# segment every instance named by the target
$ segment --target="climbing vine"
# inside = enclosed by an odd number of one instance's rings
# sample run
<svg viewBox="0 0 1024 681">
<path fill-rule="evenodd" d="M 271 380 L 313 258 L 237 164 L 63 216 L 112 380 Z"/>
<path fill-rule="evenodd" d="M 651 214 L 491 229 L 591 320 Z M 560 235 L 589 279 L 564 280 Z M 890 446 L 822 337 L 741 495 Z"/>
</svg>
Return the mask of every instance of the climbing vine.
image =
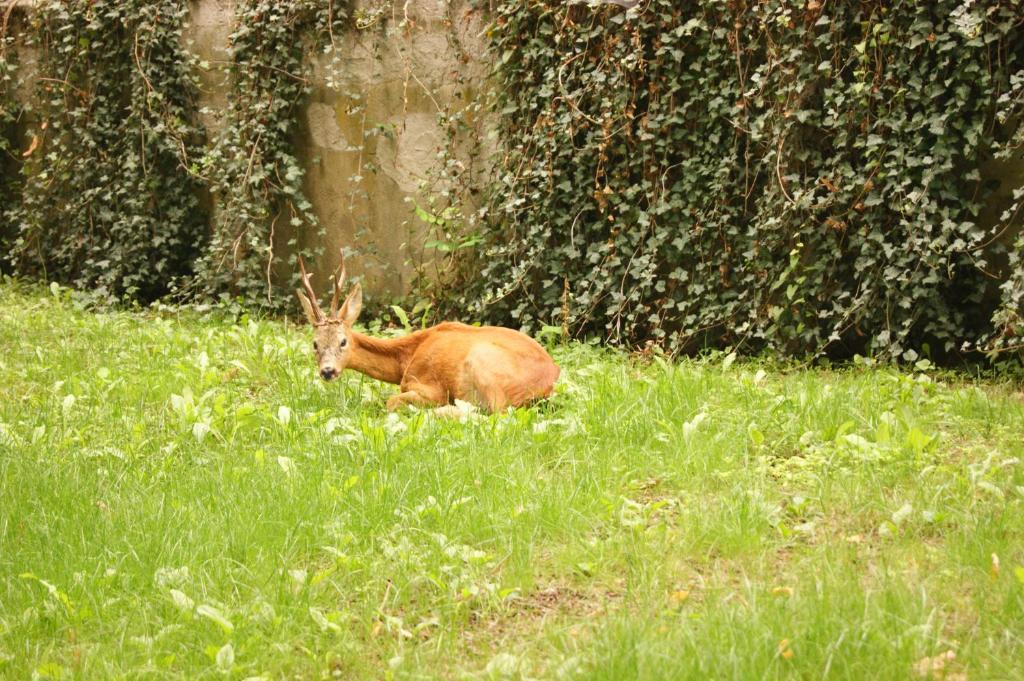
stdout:
<svg viewBox="0 0 1024 681">
<path fill-rule="evenodd" d="M 6 12 L 0 16 L 0 242 L 8 242 L 12 237 L 11 228 L 8 220 L 4 219 L 4 207 L 12 204 L 15 196 L 19 193 L 17 150 L 14 143 L 17 123 L 21 114 L 21 106 L 17 103 L 14 93 L 17 66 L 14 35 L 10 30 L 11 12 Z M 5 265 L 0 258 L 0 271 Z"/>
<path fill-rule="evenodd" d="M 1013 188 L 1012 199 L 1000 215 L 1000 221 L 1006 231 L 1016 227 L 1017 233 L 1008 251 L 1006 268 L 1008 275 L 1000 286 L 1000 299 L 998 308 L 992 318 L 994 327 L 980 347 L 994 355 L 1007 350 L 1024 350 L 1024 267 L 1024 231 L 1019 228 L 1024 207 L 1024 186 Z M 1016 129 L 1015 133 L 1008 133 L 1005 141 L 999 145 L 995 155 L 997 159 L 1010 161 L 1024 156 L 1024 124 L 1020 123 L 1021 112 L 1024 108 L 1024 71 L 1019 71 L 1011 76 L 1009 89 L 999 97 L 996 121 L 1006 130 Z M 998 234 L 997 236 L 1009 241 L 1008 237 Z"/>
<path fill-rule="evenodd" d="M 799 354 L 864 352 L 911 358 L 922 352 L 944 354 L 1021 336 L 1021 243 L 1005 237 L 1020 229 L 1020 211 L 1012 206 L 992 225 L 978 220 L 994 189 L 979 168 L 997 151 L 1020 159 L 1020 144 L 1006 138 L 1022 113 L 1020 91 L 1024 70 L 1024 10 L 1011 1 L 945 0 L 933 3 L 643 0 L 630 10 L 610 3 L 503 2 L 495 2 L 489 32 L 500 148 L 496 181 L 489 187 L 484 245 L 464 259 L 461 277 L 442 284 L 460 292 L 455 303 L 494 320 L 533 328 L 563 324 L 576 335 L 597 335 L 626 345 L 653 341 L 677 352 L 721 344 Z"/>
<path fill-rule="evenodd" d="M 490 17 L 491 84 L 457 82 L 466 94 L 457 106 L 438 108 L 447 142 L 429 196 L 414 207 L 429 233 L 427 250 L 441 266 L 427 273 L 437 302 L 466 315 L 538 330 L 546 324 L 628 345 L 655 343 L 677 352 L 723 345 L 796 354 L 871 352 L 896 357 L 1019 348 L 1024 334 L 1023 196 L 1000 189 L 992 169 L 1019 163 L 1024 149 L 1024 10 L 1009 0 L 941 0 L 934 3 L 764 0 L 641 0 L 637 3 L 477 0 Z M 219 300 L 279 309 L 289 304 L 294 254 L 313 254 L 323 230 L 303 193 L 304 167 L 294 153 L 298 110 L 309 94 L 312 69 L 346 29 L 370 30 L 403 16 L 398 4 L 351 7 L 346 0 L 239 0 L 231 40 L 228 103 L 213 134 L 199 125 L 197 72 L 204 68 L 182 43 L 188 5 L 170 0 L 41 0 L 21 17 L 20 37 L 32 55 L 36 94 L 29 102 L 12 95 L 16 58 L 6 12 L 0 34 L 0 222 L 4 267 L 73 284 L 103 300 L 151 299 Z M 494 127 L 495 161 L 487 172 L 471 161 L 493 146 L 479 132 Z M 481 123 L 481 102 L 492 107 L 490 123 Z"/>
<path fill-rule="evenodd" d="M 279 277 L 275 271 L 286 253 L 298 252 L 303 231 L 318 227 L 302 188 L 303 171 L 293 151 L 297 109 L 309 89 L 307 52 L 331 44 L 347 18 L 345 0 L 242 0 L 236 7 L 236 29 L 231 37 L 230 94 L 219 135 L 207 140 L 198 122 L 196 74 L 204 67 L 185 47 L 182 34 L 189 5 L 171 0 L 98 0 L 67 2 L 44 0 L 23 13 L 21 37 L 37 59 L 32 76 L 37 92 L 28 103 L 13 97 L 15 51 L 8 25 L 14 6 L 7 13 L 0 39 L 0 152 L 4 159 L 2 226 L 6 264 L 17 272 L 67 282 L 99 301 L 152 300 L 173 294 L 180 300 L 233 300 L 280 309 L 290 304 L 290 273 Z"/>
<path fill-rule="evenodd" d="M 444 19 L 449 49 L 463 68 L 453 75 L 454 97 L 439 105 L 436 120 L 443 139 L 437 159 L 420 185 L 418 201 L 414 207 L 416 229 L 409 239 L 419 247 L 410 247 L 410 261 L 415 273 L 412 289 L 418 306 L 433 305 L 432 297 L 440 297 L 442 303 L 451 301 L 447 287 L 460 262 L 481 243 L 480 220 L 487 213 L 479 207 L 481 191 L 492 181 L 486 151 L 489 125 L 489 102 L 492 95 L 486 86 L 486 72 L 482 64 L 476 63 L 465 41 L 475 34 L 479 23 L 479 9 L 470 7 L 457 11 L 454 3 L 447 3 Z"/>
<path fill-rule="evenodd" d="M 98 299 L 155 298 L 165 294 L 174 275 L 187 271 L 205 230 L 194 183 L 183 169 L 198 152 L 199 137 L 191 122 L 194 85 L 180 42 L 181 2 L 105 1 L 87 3 L 41 2 L 28 18 L 28 43 L 38 56 L 35 107 L 23 121 L 29 146 L 17 155 L 21 164 L 19 201 L 4 210 L 5 231 L 13 238 L 5 257 L 19 272 L 58 277 L 90 291 Z"/>
<path fill-rule="evenodd" d="M 289 287 L 284 287 L 273 270 L 285 253 L 300 252 L 304 233 L 314 229 L 319 236 L 324 235 L 302 187 L 304 171 L 294 152 L 296 112 L 310 88 L 307 52 L 325 45 L 332 49 L 336 33 L 344 30 L 348 12 L 343 0 L 291 0 L 251 0 L 239 3 L 236 10 L 237 30 L 231 35 L 231 89 L 223 131 L 201 160 L 199 172 L 217 199 L 210 241 L 199 261 L 193 290 L 277 308 L 293 303 Z"/>
</svg>

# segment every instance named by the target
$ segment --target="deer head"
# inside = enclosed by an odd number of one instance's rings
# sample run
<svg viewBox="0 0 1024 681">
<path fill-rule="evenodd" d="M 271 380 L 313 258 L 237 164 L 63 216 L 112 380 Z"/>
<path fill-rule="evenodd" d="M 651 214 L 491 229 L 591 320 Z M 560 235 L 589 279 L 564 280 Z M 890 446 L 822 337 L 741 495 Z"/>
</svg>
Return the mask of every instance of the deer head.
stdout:
<svg viewBox="0 0 1024 681">
<path fill-rule="evenodd" d="M 338 304 L 341 297 L 341 288 L 345 278 L 344 261 L 334 273 L 333 294 L 329 316 L 325 316 L 310 283 L 310 275 L 306 272 L 301 255 L 299 261 L 302 282 L 305 292 L 297 289 L 296 293 L 308 319 L 314 329 L 314 340 L 313 345 L 319 368 L 319 375 L 328 382 L 339 376 L 349 362 L 351 347 L 351 328 L 361 311 L 362 301 L 361 286 L 356 284 L 339 310 Z"/>
</svg>

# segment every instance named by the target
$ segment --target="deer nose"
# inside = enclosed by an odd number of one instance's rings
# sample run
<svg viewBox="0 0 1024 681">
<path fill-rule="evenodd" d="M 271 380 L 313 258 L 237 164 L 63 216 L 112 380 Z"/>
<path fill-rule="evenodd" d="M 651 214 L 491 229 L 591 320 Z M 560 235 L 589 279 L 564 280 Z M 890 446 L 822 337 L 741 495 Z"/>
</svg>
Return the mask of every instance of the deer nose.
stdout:
<svg viewBox="0 0 1024 681">
<path fill-rule="evenodd" d="M 333 379 L 338 375 L 338 371 L 333 368 L 330 367 L 321 369 L 320 374 L 323 379 L 328 381 Z"/>
</svg>

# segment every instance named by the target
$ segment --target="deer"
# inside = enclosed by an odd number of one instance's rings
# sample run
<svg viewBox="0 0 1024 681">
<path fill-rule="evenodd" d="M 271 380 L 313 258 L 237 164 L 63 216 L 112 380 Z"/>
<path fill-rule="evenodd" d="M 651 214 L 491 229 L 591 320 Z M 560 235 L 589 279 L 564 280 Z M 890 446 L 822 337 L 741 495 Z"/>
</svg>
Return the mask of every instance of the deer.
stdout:
<svg viewBox="0 0 1024 681">
<path fill-rule="evenodd" d="M 398 385 L 401 391 L 387 399 L 386 410 L 393 411 L 409 406 L 432 407 L 439 415 L 452 415 L 457 400 L 492 413 L 531 404 L 550 396 L 561 369 L 538 342 L 518 330 L 496 326 L 475 326 L 448 321 L 395 338 L 374 337 L 355 331 L 353 327 L 362 309 L 362 288 L 357 282 L 339 307 L 345 275 L 344 258 L 333 276 L 333 292 L 329 314 L 322 311 L 301 257 L 298 257 L 302 287 L 296 293 L 307 319 L 313 328 L 313 347 L 321 379 L 328 382 L 337 378 L 347 368 L 381 381 Z"/>
</svg>

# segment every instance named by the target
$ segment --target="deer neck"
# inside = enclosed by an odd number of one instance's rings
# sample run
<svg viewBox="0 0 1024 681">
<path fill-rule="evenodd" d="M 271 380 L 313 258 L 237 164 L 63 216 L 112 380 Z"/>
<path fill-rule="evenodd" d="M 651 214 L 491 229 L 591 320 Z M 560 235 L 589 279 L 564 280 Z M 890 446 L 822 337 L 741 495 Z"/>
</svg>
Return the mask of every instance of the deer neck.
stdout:
<svg viewBox="0 0 1024 681">
<path fill-rule="evenodd" d="M 347 368 L 357 371 L 378 380 L 394 384 L 400 384 L 412 355 L 422 339 L 415 333 L 401 338 L 393 339 L 376 338 L 352 331 L 349 337 L 353 341 Z"/>
</svg>

